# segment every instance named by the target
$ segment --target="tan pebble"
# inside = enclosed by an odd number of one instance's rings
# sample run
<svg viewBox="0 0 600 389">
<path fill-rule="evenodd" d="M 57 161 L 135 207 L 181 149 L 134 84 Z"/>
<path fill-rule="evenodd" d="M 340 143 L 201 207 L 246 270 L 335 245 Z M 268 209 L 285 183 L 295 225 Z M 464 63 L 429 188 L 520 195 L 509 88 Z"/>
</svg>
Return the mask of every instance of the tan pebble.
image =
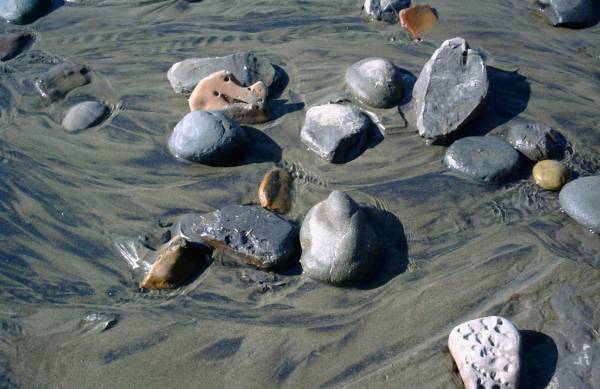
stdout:
<svg viewBox="0 0 600 389">
<path fill-rule="evenodd" d="M 263 208 L 270 209 L 281 214 L 286 214 L 289 210 L 291 205 L 290 196 L 290 175 L 285 169 L 275 168 L 268 172 L 264 177 L 260 185 L 258 194 L 260 203 Z"/>
<path fill-rule="evenodd" d="M 405 28 L 413 38 L 420 40 L 421 39 L 421 35 L 435 25 L 438 19 L 437 15 L 431 6 L 427 4 L 418 4 L 420 5 L 415 5 L 400 11 L 399 18 L 401 26 Z"/>
<path fill-rule="evenodd" d="M 544 160 L 537 163 L 536 164 L 533 169 L 533 176 L 536 184 L 545 189 L 555 191 L 559 190 L 566 184 L 570 177 L 569 169 L 563 164 L 561 162 L 553 160 Z"/>
</svg>

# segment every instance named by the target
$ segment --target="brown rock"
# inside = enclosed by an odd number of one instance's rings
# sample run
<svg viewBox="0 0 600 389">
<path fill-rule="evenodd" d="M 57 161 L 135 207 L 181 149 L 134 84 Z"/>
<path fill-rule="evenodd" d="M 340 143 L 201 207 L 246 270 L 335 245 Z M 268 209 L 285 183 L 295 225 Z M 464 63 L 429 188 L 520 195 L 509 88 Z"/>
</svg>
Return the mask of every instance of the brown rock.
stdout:
<svg viewBox="0 0 600 389">
<path fill-rule="evenodd" d="M 222 70 L 214 73 L 200 81 L 194 89 L 189 99 L 190 110 L 221 111 L 226 115 L 235 120 L 241 123 L 262 123 L 268 121 L 268 116 L 266 108 L 267 89 L 263 82 L 259 81 L 250 86 L 245 87 L 235 78 L 231 72 Z"/>
<path fill-rule="evenodd" d="M 537 163 L 536 164 L 533 169 L 533 176 L 536 184 L 545 189 L 555 191 L 559 190 L 566 184 L 570 177 L 570 171 L 565 165 L 558 161 L 552 160 L 544 160 Z"/>
<path fill-rule="evenodd" d="M 18 33 L 16 34 L 7 34 L 0 36 L 0 61 L 7 61 L 15 57 L 20 54 L 23 50 L 33 39 L 31 35 Z"/>
<path fill-rule="evenodd" d="M 399 16 L 400 23 L 403 28 L 405 28 L 414 39 L 421 40 L 421 35 L 435 25 L 438 19 L 437 13 L 435 11 L 429 4 L 420 4 L 419 5 L 415 5 L 400 11 Z"/>
<path fill-rule="evenodd" d="M 290 196 L 290 175 L 285 169 L 275 168 L 268 172 L 264 177 L 260 185 L 258 193 L 260 203 L 263 208 L 270 209 L 283 215 L 289 211 L 291 205 Z"/>
<path fill-rule="evenodd" d="M 155 261 L 144 279 L 140 284 L 140 288 L 151 289 L 165 289 L 174 288 L 189 279 L 192 275 L 198 271 L 203 262 L 205 253 L 194 245 L 189 243 L 183 238 L 178 236 L 163 245 L 157 252 Z"/>
</svg>

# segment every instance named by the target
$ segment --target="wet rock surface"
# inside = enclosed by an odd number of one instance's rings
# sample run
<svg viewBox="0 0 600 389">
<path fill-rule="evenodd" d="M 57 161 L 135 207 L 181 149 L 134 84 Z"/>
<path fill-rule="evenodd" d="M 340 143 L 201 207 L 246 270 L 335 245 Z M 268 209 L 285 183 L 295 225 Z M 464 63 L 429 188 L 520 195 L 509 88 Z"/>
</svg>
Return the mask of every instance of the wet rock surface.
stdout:
<svg viewBox="0 0 600 389">
<path fill-rule="evenodd" d="M 454 328 L 449 335 L 448 345 L 453 358 L 458 368 L 466 389 L 497 388 L 515 389 L 519 386 L 521 337 L 516 327 L 505 318 L 496 315 L 468 321 Z"/>
<path fill-rule="evenodd" d="M 268 89 L 269 93 L 273 93 L 278 87 L 279 81 L 279 76 L 276 70 L 273 66 L 267 59 L 258 56 L 251 52 L 242 52 L 227 56 L 212 58 L 191 58 L 174 64 L 168 71 L 167 76 L 172 87 L 178 93 L 190 93 L 199 81 L 218 71 L 230 71 L 240 83 L 244 85 L 252 85 L 258 81 L 262 81 Z"/>
<path fill-rule="evenodd" d="M 46 74 L 41 77 L 36 79 L 34 83 L 37 90 L 40 95 L 49 102 L 53 102 L 66 96 L 70 91 L 87 84 L 91 81 L 91 77 L 90 70 L 85 66 L 76 64 L 65 63 L 55 66 L 48 70 Z"/>
<path fill-rule="evenodd" d="M 600 232 L 600 176 L 592 176 L 588 177 L 582 177 L 572 181 L 563 187 L 559 195 L 559 199 L 561 207 L 567 214 L 581 224 L 596 232 Z"/>
<path fill-rule="evenodd" d="M 86 129 L 98 125 L 109 114 L 110 110 L 105 104 L 95 101 L 87 101 L 78 104 L 69 109 L 62 122 L 62 127 L 69 131 L 76 131 Z"/>
<path fill-rule="evenodd" d="M 529 159 L 533 161 L 538 161 L 555 157 L 559 157 L 566 145 L 566 141 L 560 132 L 544 124 L 538 123 L 521 124 L 511 127 L 508 134 L 508 141 L 520 152 Z"/>
<path fill-rule="evenodd" d="M 592 25 L 594 18 L 594 6 L 592 0 L 539 0 L 539 2 L 543 8 L 544 15 L 549 23 L 555 26 L 571 25 L 574 26 L 581 26 Z"/>
<path fill-rule="evenodd" d="M 241 84 L 230 71 L 219 71 L 201 80 L 194 89 L 189 99 L 190 110 L 220 111 L 235 121 L 242 123 L 263 123 L 269 120 L 266 108 L 267 94 L 267 89 L 263 82 L 259 81 L 246 87 Z"/>
<path fill-rule="evenodd" d="M 399 15 L 401 26 L 406 29 L 409 34 L 415 39 L 420 40 L 423 34 L 430 29 L 437 23 L 438 17 L 436 12 L 432 7 L 427 4 L 418 4 L 401 11 Z"/>
<path fill-rule="evenodd" d="M 447 151 L 444 160 L 445 165 L 467 177 L 480 181 L 496 183 L 504 180 L 518 168 L 520 156 L 511 146 L 511 145 L 499 137 L 491 136 L 483 137 L 470 137 L 459 139 L 450 146 Z"/>
<path fill-rule="evenodd" d="M 2 0 L 0 3 L 0 17 L 11 23 L 22 24 L 30 23 L 50 10 L 52 0 Z"/>
<path fill-rule="evenodd" d="M 370 119 L 355 106 L 339 104 L 326 104 L 313 107 L 307 111 L 304 124 L 301 130 L 301 139 L 308 148 L 326 160 L 333 163 L 343 163 L 357 157 L 363 150 L 368 138 L 368 133 L 372 123 Z"/>
<path fill-rule="evenodd" d="M 268 171 L 261 182 L 258 193 L 260 204 L 263 208 L 269 209 L 281 214 L 284 214 L 288 212 L 291 206 L 290 190 L 291 182 L 291 178 L 288 172 L 283 169 L 278 168 Z"/>
<path fill-rule="evenodd" d="M 537 185 L 545 189 L 554 191 L 559 190 L 564 186 L 569 179 L 570 175 L 569 169 L 563 163 L 553 160 L 545 160 L 537 163 L 533 169 L 532 174 Z"/>
<path fill-rule="evenodd" d="M 403 96 L 404 92 L 403 80 L 402 75 L 398 68 L 389 60 L 381 58 L 366 58 L 354 64 L 348 68 L 345 74 L 345 81 L 353 96 L 363 103 L 376 108 L 388 108 L 399 104 Z"/>
<path fill-rule="evenodd" d="M 300 235 L 300 241 L 302 249 L 301 263 L 304 273 L 314 280 L 341 286 L 357 285 L 369 279 L 375 272 L 380 265 L 379 250 L 379 241 L 366 215 L 348 194 L 334 190 L 327 199 L 315 205 L 307 214 L 302 224 Z"/>
<path fill-rule="evenodd" d="M 410 0 L 366 0 L 363 7 L 364 14 L 369 18 L 376 20 L 382 20 L 391 23 L 398 22 L 398 13 L 403 9 L 410 6 L 411 2 Z"/>
<path fill-rule="evenodd" d="M 0 35 L 0 61 L 7 61 L 17 56 L 33 41 L 33 37 L 29 34 L 15 33 L 13 34 L 8 34 Z"/>
<path fill-rule="evenodd" d="M 204 214 L 187 214 L 180 217 L 174 226 L 174 234 L 180 234 L 188 240 L 202 243 L 227 252 L 241 260 L 262 269 L 280 269 L 288 266 L 297 249 L 297 240 L 298 232 L 295 225 L 275 214 L 257 205 L 231 205 L 210 213 Z"/>
<path fill-rule="evenodd" d="M 454 38 L 444 42 L 434 53 L 424 66 L 415 84 L 413 93 L 415 110 L 417 118 L 417 127 L 421 136 L 431 143 L 443 142 L 461 129 L 477 115 L 482 107 L 488 91 L 488 83 L 487 72 L 481 56 L 470 48 L 466 41 L 461 38 Z"/>
<path fill-rule="evenodd" d="M 248 141 L 246 134 L 241 127 L 220 112 L 200 111 L 194 111 L 187 114 L 175 127 L 168 142 L 168 146 L 172 154 L 178 158 L 210 165 L 217 165 L 230 163 L 236 160 L 245 151 Z"/>
</svg>

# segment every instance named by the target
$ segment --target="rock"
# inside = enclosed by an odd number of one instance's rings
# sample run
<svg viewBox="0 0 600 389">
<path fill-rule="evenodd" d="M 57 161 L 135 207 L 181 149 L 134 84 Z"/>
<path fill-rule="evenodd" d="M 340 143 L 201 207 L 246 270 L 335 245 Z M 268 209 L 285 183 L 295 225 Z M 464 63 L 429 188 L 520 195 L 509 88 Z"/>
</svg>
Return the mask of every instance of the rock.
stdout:
<svg viewBox="0 0 600 389">
<path fill-rule="evenodd" d="M 285 169 L 275 168 L 266 173 L 259 187 L 258 195 L 261 206 L 281 214 L 284 214 L 288 212 L 291 206 L 290 191 L 290 175 Z"/>
<path fill-rule="evenodd" d="M 251 85 L 261 80 L 272 94 L 277 89 L 279 81 L 279 75 L 271 63 L 263 57 L 257 57 L 253 52 L 242 52 L 227 56 L 212 58 L 196 58 L 188 59 L 174 64 L 168 71 L 167 76 L 172 87 L 178 93 L 189 93 L 197 85 L 199 81 L 218 71 L 224 70 L 231 72 L 242 85 Z"/>
<path fill-rule="evenodd" d="M 2 0 L 0 3 L 0 17 L 11 23 L 21 24 L 25 24 L 33 21 L 44 14 L 49 11 L 53 0 Z"/>
<path fill-rule="evenodd" d="M 559 195 L 560 205 L 565 212 L 579 223 L 596 232 L 600 232 L 600 176 L 591 176 L 576 179 L 565 185 L 562 189 Z"/>
<path fill-rule="evenodd" d="M 388 108 L 399 104 L 403 96 L 404 92 L 403 79 L 400 70 L 392 63 L 386 59 L 378 58 L 366 58 L 354 64 L 347 69 L 345 76 L 345 81 L 353 96 L 363 103 L 376 108 Z"/>
<path fill-rule="evenodd" d="M 333 191 L 326 200 L 315 205 L 307 214 L 302 224 L 300 235 L 300 241 L 302 249 L 301 263 L 304 273 L 315 280 L 341 286 L 357 285 L 367 280 L 375 271 L 379 265 L 379 241 L 366 215 L 348 195 L 342 192 Z"/>
<path fill-rule="evenodd" d="M 17 56 L 32 42 L 33 38 L 31 35 L 27 34 L 19 33 L 13 34 L 7 34 L 0 36 L 0 61 L 7 61 Z"/>
<path fill-rule="evenodd" d="M 35 80 L 35 86 L 40 95 L 48 101 L 53 102 L 64 97 L 71 91 L 79 87 L 88 84 L 91 80 L 90 70 L 85 66 L 67 63 L 64 63 L 53 67 L 43 76 Z"/>
<path fill-rule="evenodd" d="M 230 205 L 218 210 L 205 214 L 187 214 L 180 217 L 174 227 L 174 234 L 180 234 L 188 240 L 205 244 L 228 252 L 238 259 L 251 264 L 261 269 L 274 269 L 287 267 L 296 251 L 298 230 L 292 223 L 269 211 L 255 205 Z"/>
<path fill-rule="evenodd" d="M 358 156 L 363 150 L 366 143 L 371 122 L 369 118 L 356 107 L 351 105 L 333 104 L 320 105 L 309 109 L 306 114 L 305 122 L 301 130 L 301 139 L 306 146 L 323 158 L 332 163 L 344 163 Z"/>
<path fill-rule="evenodd" d="M 592 0 L 539 0 L 539 3 L 542 5 L 544 14 L 548 22 L 554 26 L 571 25 L 575 26 L 580 25 L 591 25 L 594 21 L 594 8 Z"/>
<path fill-rule="evenodd" d="M 519 384 L 521 338 L 518 330 L 511 322 L 504 318 L 497 316 L 491 316 L 464 322 L 453 329 L 449 335 L 448 346 L 452 356 L 458 368 L 466 389 L 516 389 Z"/>
<path fill-rule="evenodd" d="M 151 289 L 164 289 L 175 288 L 186 281 L 200 269 L 205 259 L 206 252 L 201 246 L 190 243 L 178 236 L 161 247 L 158 251 L 154 262 L 144 279 L 140 284 L 140 288 Z"/>
<path fill-rule="evenodd" d="M 483 105 L 488 89 L 487 72 L 481 56 L 477 53 L 469 49 L 467 42 L 461 38 L 454 38 L 444 42 L 434 53 L 424 66 L 415 84 L 413 93 L 419 134 L 431 143 L 444 142 L 461 129 L 477 115 Z"/>
<path fill-rule="evenodd" d="M 537 185 L 545 189 L 555 191 L 560 190 L 566 183 L 569 179 L 570 175 L 569 169 L 562 163 L 554 160 L 544 160 L 539 162 L 534 166 L 532 174 Z"/>
<path fill-rule="evenodd" d="M 62 127 L 69 131 L 76 131 L 86 129 L 98 125 L 107 116 L 110 111 L 106 105 L 100 102 L 94 101 L 86 101 L 73 106 L 67 113 L 62 122 Z"/>
<path fill-rule="evenodd" d="M 168 146 L 172 154 L 178 158 L 210 165 L 226 164 L 234 161 L 245 151 L 248 141 L 246 134 L 241 127 L 220 112 L 200 111 L 194 111 L 187 114 L 175 127 L 168 142 Z"/>
<path fill-rule="evenodd" d="M 398 13 L 403 9 L 410 6 L 410 0 L 365 0 L 363 10 L 367 17 L 376 20 L 383 20 L 387 22 L 394 23 L 398 21 Z"/>
<path fill-rule="evenodd" d="M 509 143 L 498 137 L 492 136 L 486 136 L 482 137 L 468 137 L 460 139 L 453 143 L 448 149 L 445 156 L 444 161 L 447 167 L 451 168 L 468 177 L 476 180 L 488 182 L 500 182 L 517 169 L 520 157 L 518 153 L 513 149 Z"/>
<path fill-rule="evenodd" d="M 228 71 L 218 71 L 200 81 L 194 89 L 190 97 L 189 102 L 190 110 L 220 111 L 232 119 L 241 123 L 263 123 L 269 120 L 266 108 L 267 93 L 267 89 L 262 81 L 258 81 L 249 87 L 242 86 L 232 73 Z"/>
<path fill-rule="evenodd" d="M 511 127 L 508 134 L 508 141 L 520 152 L 529 159 L 533 161 L 537 161 L 560 156 L 566 144 L 564 137 L 559 132 L 544 124 L 537 123 L 533 124 L 521 124 Z"/>
<path fill-rule="evenodd" d="M 428 4 L 419 4 L 402 10 L 399 15 L 400 23 L 403 28 L 405 28 L 414 39 L 421 40 L 421 35 L 437 24 L 438 18 L 436 11 Z"/>
</svg>

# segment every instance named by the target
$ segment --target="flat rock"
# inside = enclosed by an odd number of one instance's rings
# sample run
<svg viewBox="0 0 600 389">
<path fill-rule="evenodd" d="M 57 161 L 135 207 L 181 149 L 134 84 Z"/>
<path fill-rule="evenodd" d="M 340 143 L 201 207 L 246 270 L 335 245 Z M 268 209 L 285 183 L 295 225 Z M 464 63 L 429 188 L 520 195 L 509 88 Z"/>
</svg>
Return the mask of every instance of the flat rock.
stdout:
<svg viewBox="0 0 600 389">
<path fill-rule="evenodd" d="M 218 165 L 230 163 L 236 160 L 245 152 L 248 141 L 246 134 L 240 126 L 220 112 L 202 111 L 194 111 L 187 114 L 176 126 L 168 141 L 168 146 L 172 154 L 178 158 L 210 165 Z"/>
<path fill-rule="evenodd" d="M 55 101 L 64 97 L 71 91 L 77 88 L 87 84 L 91 81 L 91 77 L 90 70 L 86 67 L 82 65 L 64 63 L 55 66 L 48 70 L 46 74 L 41 77 L 36 79 L 34 83 L 39 94 L 45 99 L 51 102 Z"/>
<path fill-rule="evenodd" d="M 559 195 L 559 199 L 561 207 L 567 214 L 579 223 L 596 232 L 600 232 L 600 176 L 591 176 L 576 179 L 565 185 L 562 189 Z"/>
<path fill-rule="evenodd" d="M 519 164 L 520 155 L 512 147 L 509 143 L 498 137 L 492 136 L 486 136 L 482 137 L 468 137 L 460 139 L 453 143 L 447 150 L 444 160 L 446 166 L 468 177 L 479 181 L 490 182 L 500 182 L 516 170 Z"/>
<path fill-rule="evenodd" d="M 50 10 L 52 0 L 0 0 L 0 17 L 11 23 L 22 24 L 30 23 Z"/>
<path fill-rule="evenodd" d="M 198 83 L 201 80 L 218 71 L 224 70 L 231 72 L 242 85 L 251 85 L 261 80 L 272 94 L 277 89 L 279 81 L 279 75 L 273 66 L 266 58 L 256 56 L 253 52 L 242 52 L 231 55 L 222 57 L 210 58 L 191 58 L 174 64 L 168 71 L 167 76 L 172 87 L 178 93 L 190 93 Z"/>
<path fill-rule="evenodd" d="M 340 104 L 326 104 L 313 107 L 307 111 L 304 124 L 301 130 L 301 139 L 308 148 L 326 160 L 333 163 L 344 163 L 358 156 L 363 150 L 368 138 L 368 133 L 372 123 L 370 119 L 355 106 Z"/>
<path fill-rule="evenodd" d="M 451 331 L 448 341 L 448 346 L 452 356 L 458 368 L 466 389 L 516 389 L 519 384 L 521 338 L 518 330 L 511 322 L 504 318 L 497 316 L 490 316 L 469 321 L 459 325 Z"/>
<path fill-rule="evenodd" d="M 33 37 L 28 34 L 17 33 L 13 34 L 5 34 L 0 36 L 0 61 L 7 61 L 15 57 L 21 53 L 32 41 Z"/>
<path fill-rule="evenodd" d="M 419 134 L 430 143 L 444 142 L 468 123 L 478 114 L 483 104 L 488 91 L 488 83 L 487 72 L 482 57 L 476 52 L 470 49 L 466 41 L 461 38 L 454 38 L 444 42 L 434 53 L 424 66 L 415 84 L 413 94 Z"/>
<path fill-rule="evenodd" d="M 288 212 L 291 206 L 290 192 L 291 180 L 289 173 L 285 170 L 280 168 L 275 168 L 266 173 L 259 187 L 258 195 L 261 206 L 281 214 L 284 214 Z"/>
<path fill-rule="evenodd" d="M 538 123 L 532 123 L 530 124 L 519 124 L 511 127 L 508 134 L 508 141 L 520 152 L 529 159 L 533 161 L 538 161 L 560 156 L 566 144 L 564 137 L 559 132 L 544 124 Z"/>
<path fill-rule="evenodd" d="M 539 0 L 539 3 L 542 5 L 544 14 L 548 22 L 554 26 L 571 25 L 575 26 L 582 25 L 591 25 L 594 20 L 594 6 L 592 0 Z"/>
<path fill-rule="evenodd" d="M 62 127 L 69 131 L 76 131 L 86 129 L 94 126 L 100 123 L 107 116 L 110 111 L 106 105 L 100 102 L 94 101 L 87 101 L 74 105 L 66 114 L 62 122 Z"/>
<path fill-rule="evenodd" d="M 228 252 L 237 258 L 262 269 L 284 268 L 289 265 L 292 258 L 296 251 L 298 231 L 292 223 L 269 211 L 259 206 L 253 205 L 231 205 L 210 213 L 204 214 L 187 214 L 180 217 L 174 227 L 174 234 L 180 234 L 188 240 L 205 244 Z"/>
<path fill-rule="evenodd" d="M 237 122 L 250 124 L 257 123 L 263 123 L 268 121 L 268 115 L 266 107 L 267 97 L 267 89 L 263 82 L 259 81 L 249 86 L 243 86 L 230 71 L 218 71 L 200 81 L 194 89 L 189 99 L 190 110 L 220 111 Z"/>
<path fill-rule="evenodd" d="M 423 34 L 430 29 L 437 23 L 438 19 L 436 11 L 428 4 L 418 4 L 405 9 L 400 12 L 399 17 L 401 26 L 407 30 L 414 39 L 421 40 Z"/>
<path fill-rule="evenodd" d="M 544 189 L 555 191 L 560 190 L 566 183 L 569 179 L 570 175 L 569 169 L 561 162 L 553 160 L 544 160 L 537 162 L 533 169 L 532 174 L 537 185 Z"/>
<path fill-rule="evenodd" d="M 375 20 L 382 20 L 390 23 L 394 23 L 398 21 L 398 13 L 403 9 L 410 6 L 411 2 L 410 0 L 365 0 L 363 11 L 368 18 Z"/>
<path fill-rule="evenodd" d="M 348 68 L 345 74 L 345 81 L 353 96 L 363 103 L 376 108 L 388 108 L 399 104 L 403 96 L 404 92 L 403 79 L 400 71 L 391 61 L 381 58 L 366 58 L 354 64 Z"/>
<path fill-rule="evenodd" d="M 379 265 L 379 241 L 366 215 L 348 195 L 342 192 L 333 191 L 327 199 L 315 205 L 307 214 L 302 224 L 300 235 L 300 241 L 302 249 L 301 263 L 304 273 L 314 280 L 341 286 L 357 285 L 367 280 L 372 276 Z"/>
</svg>

